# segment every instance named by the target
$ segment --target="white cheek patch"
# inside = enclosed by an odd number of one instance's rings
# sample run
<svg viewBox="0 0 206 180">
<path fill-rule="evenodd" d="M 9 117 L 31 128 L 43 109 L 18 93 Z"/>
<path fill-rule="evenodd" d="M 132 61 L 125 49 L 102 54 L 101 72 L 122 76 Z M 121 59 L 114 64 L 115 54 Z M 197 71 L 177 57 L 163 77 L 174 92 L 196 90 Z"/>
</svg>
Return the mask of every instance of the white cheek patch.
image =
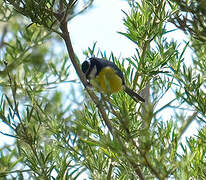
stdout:
<svg viewBox="0 0 206 180">
<path fill-rule="evenodd" d="M 97 71 L 97 69 L 96 64 L 92 69 L 89 75 L 90 80 L 91 79 L 94 79 L 96 75 Z"/>
</svg>

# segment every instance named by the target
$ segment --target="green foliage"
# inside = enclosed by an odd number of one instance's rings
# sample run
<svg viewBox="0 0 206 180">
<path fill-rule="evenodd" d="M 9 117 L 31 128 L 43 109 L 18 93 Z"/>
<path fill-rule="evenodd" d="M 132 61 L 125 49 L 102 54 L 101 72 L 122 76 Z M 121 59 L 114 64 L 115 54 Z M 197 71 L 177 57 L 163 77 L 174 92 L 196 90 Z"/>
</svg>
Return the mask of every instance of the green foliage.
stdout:
<svg viewBox="0 0 206 180">
<path fill-rule="evenodd" d="M 192 122 L 196 121 L 205 123 L 206 104 L 205 89 L 205 46 L 201 41 L 193 39 L 185 44 L 184 50 L 179 50 L 180 44 L 173 40 L 168 39 L 167 35 L 172 31 L 167 31 L 167 24 L 179 10 L 178 4 L 160 0 L 129 1 L 131 8 L 130 12 L 124 12 L 125 16 L 123 22 L 126 28 L 126 32 L 119 32 L 136 44 L 136 53 L 130 57 L 117 58 L 112 52 L 109 56 L 106 52 L 96 51 L 96 43 L 90 48 L 84 52 L 87 57 L 96 56 L 105 58 L 116 63 L 125 75 L 125 83 L 135 90 L 137 89 L 147 101 L 145 104 L 138 104 L 133 101 L 122 91 L 109 97 L 101 93 L 97 93 L 99 101 L 94 101 L 90 94 L 82 92 L 83 101 L 81 101 L 76 89 L 69 88 L 76 80 L 70 80 L 71 68 L 70 60 L 75 64 L 71 56 L 72 46 L 68 44 L 62 31 L 62 21 L 66 21 L 87 9 L 93 1 L 87 1 L 82 11 L 76 12 L 77 1 L 72 0 L 68 1 L 61 0 L 57 1 L 20 1 L 9 0 L 0 2 L 4 9 L 0 8 L 1 20 L 8 22 L 9 32 L 5 27 L 1 37 L 0 46 L 2 53 L 1 58 L 0 84 L 1 88 L 0 115 L 0 120 L 10 128 L 9 134 L 0 129 L 2 135 L 9 136 L 16 139 L 14 145 L 1 147 L 0 152 L 0 177 L 7 179 L 78 179 L 83 173 L 93 179 L 190 179 L 206 179 L 205 164 L 206 146 L 205 142 L 206 134 L 205 127 L 201 127 L 197 135 L 191 134 L 184 143 L 183 134 L 189 129 Z M 59 40 L 53 32 L 63 37 L 68 48 L 70 59 L 64 49 L 58 53 L 54 49 Z M 186 62 L 185 52 L 190 45 L 194 51 L 193 63 L 189 66 Z M 66 90 L 61 88 L 61 84 L 66 84 Z M 77 54 L 75 62 L 79 64 Z M 161 100 L 165 98 L 165 104 L 162 104 Z M 201 35 L 201 39 L 206 37 Z"/>
<path fill-rule="evenodd" d="M 174 17 L 171 17 L 170 21 L 178 27 L 178 28 L 191 35 L 191 37 L 203 42 L 205 42 L 206 40 L 205 36 L 206 32 L 206 23 L 205 25 L 206 17 L 206 2 L 203 0 L 183 0 L 181 1 L 177 0 L 173 0 L 174 3 L 178 5 L 178 10 L 174 15 Z M 171 2 L 170 4 L 172 6 L 173 6 Z"/>
<path fill-rule="evenodd" d="M 40 1 L 38 0 L 21 0 L 17 2 L 18 1 L 12 0 L 5 0 L 5 2 L 7 2 L 13 6 L 18 13 L 23 15 L 24 16 L 29 18 L 32 22 L 43 26 L 49 29 L 51 29 L 54 24 L 55 24 L 57 20 L 55 17 L 55 10 L 57 10 L 57 8 L 59 1 L 51 0 Z M 76 4 L 77 0 L 70 0 L 67 4 L 67 1 L 60 1 L 61 5 L 61 10 L 67 9 L 67 11 L 73 11 L 74 5 Z M 64 13 L 61 14 L 64 16 Z M 72 12 L 69 13 L 72 14 Z"/>
</svg>

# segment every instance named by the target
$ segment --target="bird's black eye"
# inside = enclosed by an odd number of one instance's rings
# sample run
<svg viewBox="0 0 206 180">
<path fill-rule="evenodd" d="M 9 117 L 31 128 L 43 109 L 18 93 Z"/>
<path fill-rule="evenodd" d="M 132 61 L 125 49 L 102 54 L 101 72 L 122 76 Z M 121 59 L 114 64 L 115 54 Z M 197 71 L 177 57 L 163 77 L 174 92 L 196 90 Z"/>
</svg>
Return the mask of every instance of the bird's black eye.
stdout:
<svg viewBox="0 0 206 180">
<path fill-rule="evenodd" d="M 88 61 L 84 61 L 81 66 L 82 70 L 82 71 L 84 74 L 87 73 L 90 67 L 90 62 Z"/>
</svg>

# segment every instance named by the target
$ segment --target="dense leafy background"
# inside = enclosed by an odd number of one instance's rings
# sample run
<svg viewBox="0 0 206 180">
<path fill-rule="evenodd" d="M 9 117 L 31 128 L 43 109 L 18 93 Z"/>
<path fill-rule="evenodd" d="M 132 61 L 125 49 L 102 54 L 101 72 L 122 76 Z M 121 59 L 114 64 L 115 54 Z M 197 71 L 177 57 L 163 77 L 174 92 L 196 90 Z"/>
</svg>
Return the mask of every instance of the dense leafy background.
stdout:
<svg viewBox="0 0 206 180">
<path fill-rule="evenodd" d="M 85 12 L 89 13 L 92 6 L 93 1 L 37 0 L 22 0 L 18 1 L 10 0 L 0 1 L 1 34 L 0 45 L 1 54 L 0 71 L 1 101 L 0 114 L 0 120 L 10 128 L 9 135 L 1 128 L 1 134 L 15 138 L 15 142 L 11 145 L 3 145 L 0 152 L 0 178 L 8 179 L 76 179 L 86 172 L 86 177 L 94 179 L 162 179 L 170 178 L 175 179 L 205 179 L 206 175 L 205 167 L 206 163 L 205 159 L 206 149 L 205 139 L 206 134 L 205 127 L 206 102 L 205 87 L 205 50 L 205 7 L 203 1 L 171 1 L 161 0 L 129 1 L 130 11 L 123 11 L 124 15 L 123 23 L 125 27 L 124 31 L 119 32 L 123 38 L 127 37 L 135 45 L 134 52 L 130 57 L 119 57 L 110 51 L 102 51 L 98 48 L 96 43 L 84 51 L 85 57 L 95 56 L 102 57 L 115 62 L 124 73 L 127 84 L 141 93 L 147 101 L 145 104 L 136 104 L 125 93 L 120 92 L 110 97 L 97 95 L 102 102 L 96 101 L 94 96 L 83 88 L 79 89 L 74 88 L 82 83 L 72 75 L 75 69 L 82 80 L 74 61 L 79 63 L 78 53 L 73 56 L 62 47 L 56 52 L 56 47 L 63 46 L 63 42 L 68 43 L 64 37 L 65 32 L 62 31 L 64 23 Z M 182 42 L 185 48 L 179 48 L 180 44 L 167 36 L 178 29 L 170 30 L 166 29 L 171 22 L 188 34 L 188 42 Z M 194 121 L 199 123 L 199 129 L 196 135 L 191 132 L 183 139 L 183 134 L 191 129 L 191 125 Z M 188 48 L 192 49 L 192 57 L 185 53 Z M 69 90 L 61 87 L 65 84 L 70 86 Z M 69 45 L 69 50 L 73 49 Z M 164 103 L 160 102 L 164 99 Z"/>
</svg>

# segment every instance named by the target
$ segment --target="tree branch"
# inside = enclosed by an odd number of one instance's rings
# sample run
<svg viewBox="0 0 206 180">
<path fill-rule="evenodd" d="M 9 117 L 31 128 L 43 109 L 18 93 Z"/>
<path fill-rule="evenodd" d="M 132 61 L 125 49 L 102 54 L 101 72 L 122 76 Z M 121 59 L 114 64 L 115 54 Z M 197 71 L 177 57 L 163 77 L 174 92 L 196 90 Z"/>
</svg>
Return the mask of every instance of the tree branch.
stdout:
<svg viewBox="0 0 206 180">
<path fill-rule="evenodd" d="M 114 137 L 114 135 L 113 128 L 111 123 L 110 122 L 109 118 L 108 118 L 104 108 L 102 104 L 99 100 L 97 96 L 91 90 L 87 88 L 88 83 L 85 76 L 84 75 L 80 68 L 79 64 L 77 63 L 74 51 L 72 45 L 69 33 L 67 26 L 67 22 L 63 22 L 60 24 L 60 28 L 62 32 L 62 38 L 64 39 L 67 49 L 69 56 L 74 67 L 80 79 L 87 91 L 89 95 L 93 101 L 96 105 L 100 112 L 102 117 L 110 132 Z"/>
</svg>

